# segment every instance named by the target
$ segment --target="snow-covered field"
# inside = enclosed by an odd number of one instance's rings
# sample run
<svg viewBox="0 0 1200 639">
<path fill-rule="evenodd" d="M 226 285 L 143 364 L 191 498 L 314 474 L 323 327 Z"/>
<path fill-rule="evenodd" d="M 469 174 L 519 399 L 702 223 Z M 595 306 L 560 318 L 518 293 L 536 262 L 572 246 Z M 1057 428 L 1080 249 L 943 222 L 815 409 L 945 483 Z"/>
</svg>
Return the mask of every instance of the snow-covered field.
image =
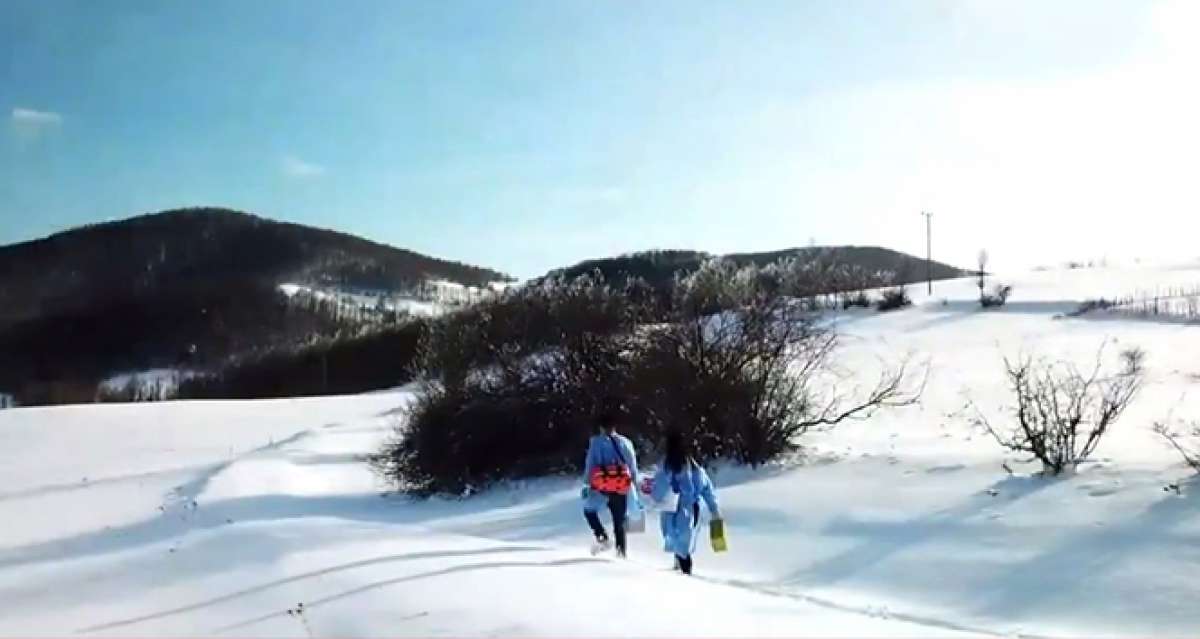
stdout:
<svg viewBox="0 0 1200 639">
<path fill-rule="evenodd" d="M 1200 631 L 1200 487 L 1149 427 L 1165 417 L 1200 419 L 1200 327 L 1116 319 L 1060 318 L 1080 300 L 1147 288 L 1200 284 L 1200 270 L 1098 270 L 1032 272 L 1003 280 L 1016 286 L 1008 307 L 983 313 L 975 308 L 972 281 L 937 283 L 932 299 L 914 285 L 918 307 L 887 314 L 860 311 L 839 316 L 845 365 L 869 383 L 881 357 L 930 357 L 932 369 L 923 404 L 808 437 L 806 455 L 792 463 L 763 469 L 723 468 L 714 474 L 729 526 L 730 551 L 716 556 L 701 542 L 695 579 L 674 574 L 654 529 L 633 537 L 629 561 L 590 557 L 575 478 L 545 479 L 498 489 L 467 501 L 389 498 L 359 458 L 375 449 L 409 395 L 405 390 L 348 397 L 241 402 L 190 402 L 21 409 L 0 412 L 0 635 L 228 636 L 692 636 L 1193 635 Z M 963 406 L 969 398 L 994 417 L 1005 393 L 1000 357 L 1023 349 L 1088 361 L 1104 339 L 1145 348 L 1150 379 L 1138 401 L 1077 475 L 1057 480 L 1038 479 L 971 424 Z"/>
</svg>

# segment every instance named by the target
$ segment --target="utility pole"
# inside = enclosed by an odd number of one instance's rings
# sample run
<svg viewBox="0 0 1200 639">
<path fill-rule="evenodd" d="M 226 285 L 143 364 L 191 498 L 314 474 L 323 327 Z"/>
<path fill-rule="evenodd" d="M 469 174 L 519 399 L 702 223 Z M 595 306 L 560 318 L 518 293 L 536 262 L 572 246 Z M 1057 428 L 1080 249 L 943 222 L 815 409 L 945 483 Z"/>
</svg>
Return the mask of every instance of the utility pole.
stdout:
<svg viewBox="0 0 1200 639">
<path fill-rule="evenodd" d="M 931 221 L 932 213 L 923 211 L 921 214 L 926 218 L 927 242 L 927 282 L 928 294 L 932 296 L 932 271 L 931 248 Z"/>
</svg>

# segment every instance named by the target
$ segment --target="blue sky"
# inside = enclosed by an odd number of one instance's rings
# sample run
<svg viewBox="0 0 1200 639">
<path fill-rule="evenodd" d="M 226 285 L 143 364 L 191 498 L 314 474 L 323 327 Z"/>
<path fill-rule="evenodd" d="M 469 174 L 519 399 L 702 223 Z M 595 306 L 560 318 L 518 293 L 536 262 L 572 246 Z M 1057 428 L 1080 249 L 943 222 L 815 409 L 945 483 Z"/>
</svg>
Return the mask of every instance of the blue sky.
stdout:
<svg viewBox="0 0 1200 639">
<path fill-rule="evenodd" d="M 831 0 L 827 2 L 448 1 L 242 2 L 4 0 L 0 10 L 0 222 L 0 243 L 26 240 L 79 224 L 192 205 L 227 206 L 285 220 L 342 230 L 414 250 L 530 276 L 580 259 L 650 248 L 694 248 L 716 252 L 763 250 L 815 243 L 877 244 L 924 253 L 923 208 L 934 212 L 935 256 L 965 266 L 986 246 L 998 266 L 1016 268 L 1082 257 L 1200 256 L 1200 196 L 1195 175 L 1200 89 L 1200 3 L 1085 0 L 1044 2 Z"/>
</svg>

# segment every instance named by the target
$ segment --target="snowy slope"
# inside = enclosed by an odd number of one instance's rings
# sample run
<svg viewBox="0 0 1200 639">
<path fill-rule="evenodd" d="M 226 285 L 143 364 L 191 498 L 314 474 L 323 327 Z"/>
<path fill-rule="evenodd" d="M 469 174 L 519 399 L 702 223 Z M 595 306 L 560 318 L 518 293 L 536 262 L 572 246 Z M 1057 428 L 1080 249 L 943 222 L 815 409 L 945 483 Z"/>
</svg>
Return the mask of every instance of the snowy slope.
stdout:
<svg viewBox="0 0 1200 639">
<path fill-rule="evenodd" d="M 345 310 L 383 310 L 404 313 L 418 317 L 433 317 L 508 288 L 510 283 L 494 282 L 483 288 L 468 286 L 445 280 L 427 280 L 424 284 L 429 288 L 425 296 L 416 296 L 396 291 L 379 290 L 370 292 L 344 290 L 334 287 L 314 287 L 292 283 L 280 284 L 278 288 L 288 299 L 300 294 L 310 295 L 319 300 L 333 301 Z"/>
<path fill-rule="evenodd" d="M 468 501 L 387 499 L 359 456 L 374 450 L 409 395 L 403 390 L 350 397 L 249 402 L 199 402 L 20 409 L 0 414 L 0 635 L 16 635 L 431 636 L 857 636 L 1194 634 L 1199 627 L 1200 504 L 1188 472 L 1148 428 L 1169 413 L 1199 420 L 1200 327 L 1135 321 L 1054 318 L 1084 298 L 1200 281 L 1200 271 L 1147 270 L 1039 272 L 1005 279 L 1017 286 L 1008 308 L 976 311 L 971 280 L 937 283 L 930 299 L 914 286 L 918 306 L 889 314 L 859 312 L 840 315 L 845 366 L 869 382 L 880 361 L 910 351 L 933 366 L 924 404 L 808 437 L 803 458 L 765 469 L 721 468 L 714 474 L 730 528 L 730 552 L 715 556 L 701 542 L 695 580 L 674 575 L 654 530 L 634 537 L 629 562 L 588 556 L 575 478 L 547 479 L 501 488 Z M 968 396 L 990 411 L 1004 398 L 1000 356 L 1026 348 L 1087 361 L 1104 339 L 1145 347 L 1151 376 L 1142 397 L 1076 477 L 1039 480 L 969 424 L 963 406 Z M 1162 490 L 1182 479 L 1182 495 Z M 1010 477 L 1000 466 L 1006 459 L 1018 473 Z"/>
<path fill-rule="evenodd" d="M 929 635 L 928 628 L 701 581 L 682 583 L 656 567 L 589 557 L 570 530 L 579 527 L 574 503 L 563 495 L 561 480 L 540 483 L 548 490 L 493 495 L 472 503 L 413 503 L 383 499 L 357 455 L 375 448 L 389 420 L 387 412 L 407 397 L 384 393 L 343 399 L 234 403 L 186 403 L 14 411 L 0 425 L 8 443 L 22 441 L 26 454 L 5 459 L 5 480 L 16 489 L 0 496 L 0 517 L 22 525 L 6 531 L 0 554 L 0 631 L 7 635 L 110 634 L 114 635 L 215 634 L 274 636 L 313 633 L 345 635 L 581 634 L 614 637 L 628 630 L 608 623 L 609 610 L 593 602 L 610 601 L 626 605 L 641 634 L 667 635 L 680 633 L 794 635 L 796 619 L 820 634 Z M 681 626 L 670 602 L 707 601 L 705 608 Z M 78 451 L 80 463 L 61 468 L 45 464 L 65 451 Z M 532 539 L 520 542 L 502 540 L 519 528 Z M 304 620 L 286 612 L 298 603 L 305 603 Z M 549 525 L 560 535 L 535 534 Z M 32 511 L 43 516 L 21 522 Z"/>
</svg>

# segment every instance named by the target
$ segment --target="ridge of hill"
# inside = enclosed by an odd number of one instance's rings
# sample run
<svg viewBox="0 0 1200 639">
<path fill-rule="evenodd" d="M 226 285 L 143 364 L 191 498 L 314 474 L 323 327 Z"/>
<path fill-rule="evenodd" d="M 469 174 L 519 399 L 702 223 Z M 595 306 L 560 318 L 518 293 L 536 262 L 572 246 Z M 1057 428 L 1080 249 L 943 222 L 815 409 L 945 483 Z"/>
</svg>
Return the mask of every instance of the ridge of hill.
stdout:
<svg viewBox="0 0 1200 639">
<path fill-rule="evenodd" d="M 95 384 L 110 374 L 163 367 L 200 368 L 216 366 L 230 356 L 338 334 L 349 326 L 343 312 L 328 305 L 291 300 L 278 289 L 284 283 L 343 289 L 394 292 L 418 291 L 429 281 L 443 281 L 471 288 L 512 279 L 497 271 L 438 259 L 338 232 L 274 221 L 226 208 L 188 208 L 81 227 L 36 240 L 0 248 L 0 390 L 16 394 L 22 404 L 90 400 Z"/>
<path fill-rule="evenodd" d="M 897 284 L 907 284 L 926 280 L 926 260 L 884 247 L 847 245 L 793 248 L 767 252 L 730 254 L 722 256 L 694 250 L 658 250 L 639 252 L 613 257 L 587 260 L 571 266 L 552 271 L 545 277 L 560 276 L 571 278 L 598 270 L 607 280 L 617 282 L 637 277 L 654 286 L 665 285 L 679 272 L 690 273 L 706 261 L 718 257 L 723 257 L 741 265 L 765 266 L 787 258 L 822 264 L 839 264 L 860 267 L 870 272 L 884 271 L 893 273 Z M 929 265 L 932 279 L 937 280 L 951 279 L 968 275 L 968 271 L 933 260 Z"/>
</svg>

